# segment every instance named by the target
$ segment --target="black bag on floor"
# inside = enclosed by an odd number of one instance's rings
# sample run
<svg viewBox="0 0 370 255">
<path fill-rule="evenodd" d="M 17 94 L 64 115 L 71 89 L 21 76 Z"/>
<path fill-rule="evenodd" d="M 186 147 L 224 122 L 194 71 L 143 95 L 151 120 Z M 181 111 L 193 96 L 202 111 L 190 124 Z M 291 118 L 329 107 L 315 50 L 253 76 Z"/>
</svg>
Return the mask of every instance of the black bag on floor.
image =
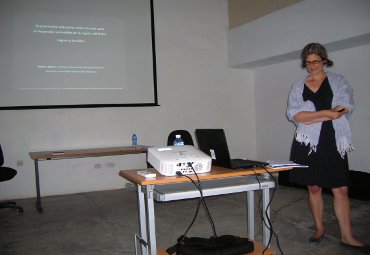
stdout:
<svg viewBox="0 0 370 255">
<path fill-rule="evenodd" d="M 243 238 L 231 235 L 223 235 L 216 238 L 214 237 L 207 238 L 195 237 L 191 237 L 189 238 L 184 236 L 178 237 L 177 244 L 167 249 L 166 252 L 171 255 L 171 254 L 182 255 L 240 255 L 254 251 L 254 243 L 247 238 Z"/>
<path fill-rule="evenodd" d="M 370 191 L 368 187 L 370 182 L 370 173 L 358 171 L 351 170 L 350 172 L 351 184 L 349 187 L 349 197 L 352 198 L 367 201 L 365 200 L 370 200 Z"/>
</svg>

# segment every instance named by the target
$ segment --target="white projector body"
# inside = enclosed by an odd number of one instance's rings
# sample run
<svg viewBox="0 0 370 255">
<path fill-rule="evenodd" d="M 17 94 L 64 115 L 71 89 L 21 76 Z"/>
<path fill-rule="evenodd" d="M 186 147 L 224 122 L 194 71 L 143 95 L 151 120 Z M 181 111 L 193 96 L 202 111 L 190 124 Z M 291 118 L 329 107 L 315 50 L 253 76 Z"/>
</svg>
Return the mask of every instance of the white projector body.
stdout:
<svg viewBox="0 0 370 255">
<path fill-rule="evenodd" d="M 210 172 L 212 162 L 211 157 L 206 154 L 193 146 L 187 145 L 181 146 L 154 147 L 148 148 L 148 152 L 147 161 L 161 174 L 167 176 L 175 176 L 177 171 L 181 172 L 183 174 L 194 174 L 193 168 L 187 164 L 191 163 L 196 173 L 203 173 Z"/>
</svg>

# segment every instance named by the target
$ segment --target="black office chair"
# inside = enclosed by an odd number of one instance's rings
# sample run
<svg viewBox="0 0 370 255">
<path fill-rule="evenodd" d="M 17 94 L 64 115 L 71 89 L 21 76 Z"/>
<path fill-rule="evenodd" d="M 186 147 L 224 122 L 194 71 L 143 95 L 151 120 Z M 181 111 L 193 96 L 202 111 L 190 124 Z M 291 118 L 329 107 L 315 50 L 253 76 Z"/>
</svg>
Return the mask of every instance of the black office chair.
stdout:
<svg viewBox="0 0 370 255">
<path fill-rule="evenodd" d="M 6 181 L 12 179 L 17 173 L 17 171 L 15 169 L 8 167 L 3 166 L 4 162 L 4 158 L 2 149 L 0 144 L 0 182 Z M 23 213 L 23 209 L 21 206 L 17 206 L 15 202 L 11 201 L 6 201 L 4 202 L 0 202 L 0 209 L 4 208 L 8 208 L 17 209 L 20 214 Z"/>
<path fill-rule="evenodd" d="M 169 135 L 167 141 L 167 146 L 169 146 L 173 145 L 173 143 L 177 134 L 181 135 L 182 140 L 184 141 L 184 145 L 190 145 L 194 146 L 194 143 L 191 134 L 186 130 L 173 130 Z"/>
</svg>

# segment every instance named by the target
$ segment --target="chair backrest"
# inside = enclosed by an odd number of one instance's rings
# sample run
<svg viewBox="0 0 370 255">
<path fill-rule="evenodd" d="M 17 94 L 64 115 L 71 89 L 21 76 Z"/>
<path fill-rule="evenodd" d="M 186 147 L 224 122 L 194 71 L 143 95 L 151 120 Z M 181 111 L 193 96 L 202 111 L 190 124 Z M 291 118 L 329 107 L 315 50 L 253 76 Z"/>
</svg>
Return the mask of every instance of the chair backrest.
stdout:
<svg viewBox="0 0 370 255">
<path fill-rule="evenodd" d="M 194 146 L 194 143 L 191 134 L 186 130 L 173 130 L 169 135 L 167 141 L 167 146 L 169 146 L 173 145 L 174 140 L 177 134 L 181 135 L 182 140 L 183 140 L 185 145 L 190 145 Z"/>
<path fill-rule="evenodd" d="M 3 166 L 4 162 L 4 158 L 3 153 L 1 146 L 1 143 L 0 145 L 0 167 Z"/>
<path fill-rule="evenodd" d="M 17 171 L 15 169 L 8 167 L 3 166 L 4 162 L 4 158 L 2 149 L 0 143 L 0 182 L 6 181 L 12 179 L 17 173 Z"/>
</svg>

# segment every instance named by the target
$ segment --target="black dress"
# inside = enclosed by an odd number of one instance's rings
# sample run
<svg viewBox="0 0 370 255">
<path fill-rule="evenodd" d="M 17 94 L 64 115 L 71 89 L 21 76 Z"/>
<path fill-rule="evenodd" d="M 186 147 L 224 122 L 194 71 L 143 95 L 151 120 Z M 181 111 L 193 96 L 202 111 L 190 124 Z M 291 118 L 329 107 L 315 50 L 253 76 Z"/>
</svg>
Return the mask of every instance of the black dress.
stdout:
<svg viewBox="0 0 370 255">
<path fill-rule="evenodd" d="M 302 144 L 294 139 L 291 150 L 290 160 L 303 165 L 308 165 L 308 168 L 297 168 L 290 171 L 290 181 L 302 185 L 317 185 L 324 188 L 335 188 L 343 186 L 348 186 L 350 183 L 348 161 L 347 154 L 343 159 L 337 150 L 335 136 L 335 132 L 332 121 L 329 121 L 324 121 L 322 124 L 321 130 L 316 152 L 312 151 L 310 155 L 308 155 L 310 148 L 303 143 Z M 320 110 L 331 109 L 333 94 L 328 80 L 326 77 L 318 91 L 314 93 L 305 85 L 303 92 L 303 101 L 311 100 L 318 111 Z"/>
</svg>

